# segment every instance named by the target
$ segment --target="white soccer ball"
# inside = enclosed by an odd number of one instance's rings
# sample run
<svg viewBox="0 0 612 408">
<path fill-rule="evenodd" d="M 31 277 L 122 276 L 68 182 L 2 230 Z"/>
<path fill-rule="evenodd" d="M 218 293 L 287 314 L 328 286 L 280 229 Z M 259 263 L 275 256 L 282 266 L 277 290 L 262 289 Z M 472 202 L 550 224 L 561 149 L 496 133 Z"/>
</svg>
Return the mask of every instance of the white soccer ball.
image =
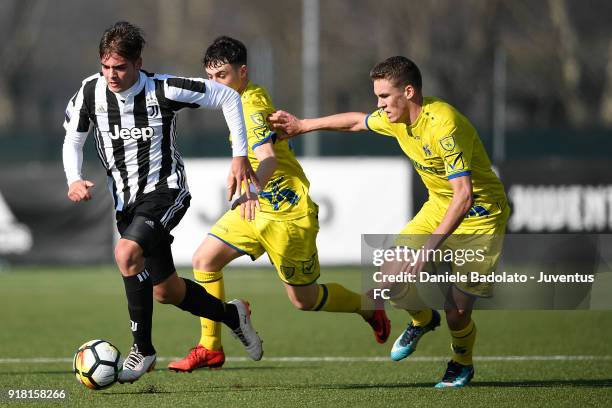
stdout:
<svg viewBox="0 0 612 408">
<path fill-rule="evenodd" d="M 97 390 L 109 387 L 117 381 L 119 372 L 121 369 L 120 361 L 121 357 L 119 350 L 110 343 L 104 340 L 97 339 L 89 341 L 80 346 L 73 359 L 73 371 L 78 381 L 82 384 L 91 389 Z"/>
</svg>

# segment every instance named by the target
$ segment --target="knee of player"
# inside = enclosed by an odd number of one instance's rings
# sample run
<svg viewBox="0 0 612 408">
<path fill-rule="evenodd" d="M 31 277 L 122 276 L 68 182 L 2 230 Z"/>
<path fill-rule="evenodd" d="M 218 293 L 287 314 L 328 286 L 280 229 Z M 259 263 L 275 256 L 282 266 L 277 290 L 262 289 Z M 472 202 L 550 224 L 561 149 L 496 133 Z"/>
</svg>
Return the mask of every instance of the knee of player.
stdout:
<svg viewBox="0 0 612 408">
<path fill-rule="evenodd" d="M 215 270 L 213 264 L 201 253 L 197 251 L 193 254 L 192 261 L 192 265 L 194 269 L 204 271 L 210 271 Z"/>
<path fill-rule="evenodd" d="M 444 311 L 446 312 L 445 313 L 448 321 L 452 321 L 464 319 L 470 316 L 471 312 L 470 310 L 464 309 L 448 309 Z"/>
<path fill-rule="evenodd" d="M 156 285 L 153 289 L 153 293 L 154 299 L 158 302 L 162 304 L 175 304 L 175 297 L 171 290 L 162 285 Z"/>
<path fill-rule="evenodd" d="M 138 244 L 128 241 L 120 240 L 116 246 L 114 251 L 115 259 L 117 263 L 120 267 L 128 268 L 138 263 L 138 261 L 141 256 L 139 250 Z"/>
</svg>

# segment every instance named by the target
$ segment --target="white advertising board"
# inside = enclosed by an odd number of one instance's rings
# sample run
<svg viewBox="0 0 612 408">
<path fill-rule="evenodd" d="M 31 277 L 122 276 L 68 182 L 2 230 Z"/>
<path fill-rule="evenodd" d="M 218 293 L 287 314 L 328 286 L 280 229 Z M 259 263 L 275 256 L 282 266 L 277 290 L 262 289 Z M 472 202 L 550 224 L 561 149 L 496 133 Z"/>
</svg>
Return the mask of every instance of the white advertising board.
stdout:
<svg viewBox="0 0 612 408">
<path fill-rule="evenodd" d="M 389 234 L 399 232 L 412 214 L 411 201 L 411 168 L 408 161 L 400 158 L 331 158 L 299 159 L 311 183 L 311 197 L 320 207 L 319 217 L 320 229 L 317 241 L 321 265 L 356 264 L 360 263 L 360 234 Z M 230 159 L 191 159 L 186 161 L 189 186 L 192 196 L 191 206 L 181 223 L 173 232 L 175 239 L 173 246 L 174 259 L 178 267 L 191 265 L 192 254 L 215 222 L 230 206 L 225 199 L 227 174 L 230 163 Z M 268 258 L 264 254 L 255 264 L 245 255 L 232 263 L 242 265 L 269 264 Z"/>
</svg>

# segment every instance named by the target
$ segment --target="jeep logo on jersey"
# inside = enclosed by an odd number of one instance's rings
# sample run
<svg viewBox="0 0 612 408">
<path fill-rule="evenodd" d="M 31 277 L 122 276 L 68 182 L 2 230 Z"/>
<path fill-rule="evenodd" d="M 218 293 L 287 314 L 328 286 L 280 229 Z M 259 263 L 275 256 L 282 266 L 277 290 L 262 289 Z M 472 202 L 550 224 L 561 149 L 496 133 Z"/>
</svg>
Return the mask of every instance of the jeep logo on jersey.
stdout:
<svg viewBox="0 0 612 408">
<path fill-rule="evenodd" d="M 141 128 L 136 127 L 129 129 L 125 128 L 121 128 L 117 125 L 113 125 L 114 133 L 110 131 L 102 133 L 114 140 L 122 139 L 125 140 L 132 139 L 137 140 L 141 139 L 144 141 L 146 141 L 153 137 L 154 133 L 153 128 L 149 126 Z"/>
</svg>

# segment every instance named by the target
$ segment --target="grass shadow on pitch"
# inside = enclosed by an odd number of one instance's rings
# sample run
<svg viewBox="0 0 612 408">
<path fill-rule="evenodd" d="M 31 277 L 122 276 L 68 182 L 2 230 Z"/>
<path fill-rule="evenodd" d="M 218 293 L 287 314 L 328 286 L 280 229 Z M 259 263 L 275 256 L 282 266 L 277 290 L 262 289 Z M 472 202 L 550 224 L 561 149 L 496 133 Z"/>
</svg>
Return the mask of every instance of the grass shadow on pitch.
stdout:
<svg viewBox="0 0 612 408">
<path fill-rule="evenodd" d="M 265 365 L 258 365 L 256 366 L 229 366 L 231 367 L 223 366 L 221 370 L 224 372 L 227 371 L 258 370 L 293 370 L 299 368 L 301 369 L 306 368 L 310 369 L 315 368 L 320 368 L 320 366 L 314 365 L 311 366 L 299 365 L 290 366 L 286 365 L 281 366 Z M 161 368 L 161 367 L 154 370 L 156 372 L 166 372 L 170 373 L 181 374 L 180 372 L 174 372 L 166 368 Z M 201 368 L 192 371 L 192 373 L 199 372 L 206 372 L 217 371 L 215 370 L 209 370 L 205 368 Z"/>
<path fill-rule="evenodd" d="M 16 371 L 4 372 L 0 372 L 0 376 L 24 375 L 35 375 L 39 374 L 52 375 L 68 375 L 72 374 L 72 371 L 62 370 L 41 370 L 39 371 Z"/>
<path fill-rule="evenodd" d="M 207 386 L 206 391 L 188 390 L 167 390 L 151 385 L 141 389 L 125 391 L 108 391 L 100 395 L 131 395 L 154 394 L 197 394 L 204 393 L 208 394 L 217 392 L 262 391 L 297 390 L 301 389 L 316 390 L 338 390 L 381 389 L 422 388 L 433 389 L 435 382 L 412 382 L 410 383 L 382 383 L 362 384 L 358 383 L 348 384 L 324 384 L 290 385 L 283 384 L 273 385 L 249 385 L 239 384 L 213 385 Z M 530 380 L 508 381 L 492 381 L 474 382 L 469 385 L 470 388 L 487 387 L 542 387 L 546 388 L 571 387 L 587 387 L 603 388 L 612 387 L 612 379 L 588 380 L 579 379 L 575 380 Z"/>
<path fill-rule="evenodd" d="M 505 381 L 475 381 L 470 383 L 469 388 L 486 387 L 536 387 L 551 388 L 568 387 L 605 388 L 612 387 L 612 379 L 575 379 L 573 380 L 527 380 Z M 312 386 L 309 388 L 326 389 L 359 389 L 382 388 L 431 388 L 436 384 L 432 382 L 421 382 L 417 383 L 391 384 L 344 384 L 328 385 Z"/>
<path fill-rule="evenodd" d="M 123 392 L 119 391 L 120 392 L 114 391 L 105 391 L 98 395 L 132 395 L 155 394 L 167 394 L 184 393 L 177 391 L 170 391 L 159 387 L 154 385 L 148 385 L 141 388 L 135 390 L 131 390 Z"/>
<path fill-rule="evenodd" d="M 339 390 L 362 389 L 386 389 L 409 388 L 431 388 L 436 384 L 432 382 L 414 382 L 412 383 L 383 383 L 361 384 L 357 383 L 353 384 L 334 384 L 328 385 L 324 384 L 314 385 L 306 388 L 312 388 L 322 390 Z"/>
<path fill-rule="evenodd" d="M 468 386 L 473 387 L 572 387 L 594 387 L 603 388 L 612 387 L 612 379 L 589 380 L 579 379 L 574 380 L 536 380 L 514 381 L 505 381 L 473 382 Z M 335 390 L 366 389 L 390 389 L 413 388 L 433 388 L 437 382 L 412 382 L 408 383 L 360 383 L 338 384 L 316 384 L 300 385 L 282 386 L 282 388 L 289 389 Z M 279 389 L 279 386 L 248 386 L 238 387 L 238 389 L 251 390 L 270 390 Z M 214 387 L 221 389 L 229 387 Z"/>
<path fill-rule="evenodd" d="M 612 379 L 574 379 L 570 380 L 527 380 L 505 381 L 475 381 L 470 384 L 470 387 L 545 387 L 552 387 L 556 388 L 561 387 L 584 387 L 605 388 L 612 387 Z"/>
<path fill-rule="evenodd" d="M 230 371 L 251 370 L 258 370 L 262 369 L 267 370 L 267 369 L 282 370 L 308 369 L 317 369 L 322 367 L 319 365 L 307 365 L 303 364 L 297 365 L 287 365 L 285 364 L 281 366 L 275 366 L 271 365 L 265 366 L 266 365 L 246 366 L 235 366 L 225 367 L 221 368 L 225 371 L 230 370 Z"/>
<path fill-rule="evenodd" d="M 237 383 L 232 384 L 218 385 L 207 384 L 206 390 L 192 390 L 178 389 L 168 390 L 154 385 L 150 385 L 140 389 L 121 391 L 105 391 L 99 395 L 132 395 L 155 394 L 204 394 L 234 392 L 246 391 L 250 392 L 257 391 L 286 391 L 306 389 L 309 390 L 337 390 L 360 389 L 379 389 L 402 388 L 411 388 L 418 387 L 429 388 L 433 387 L 434 383 L 418 383 L 396 384 L 345 384 L 327 385 L 323 384 L 297 385 L 280 384 L 276 385 L 248 385 Z"/>
</svg>

